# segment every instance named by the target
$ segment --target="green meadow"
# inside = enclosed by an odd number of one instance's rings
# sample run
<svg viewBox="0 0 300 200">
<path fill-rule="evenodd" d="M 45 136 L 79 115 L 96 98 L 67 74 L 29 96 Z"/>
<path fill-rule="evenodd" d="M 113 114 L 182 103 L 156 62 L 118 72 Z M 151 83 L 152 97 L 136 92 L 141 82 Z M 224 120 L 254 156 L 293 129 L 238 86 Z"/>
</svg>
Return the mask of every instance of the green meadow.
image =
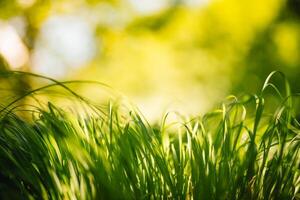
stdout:
<svg viewBox="0 0 300 200">
<path fill-rule="evenodd" d="M 133 199 L 170 200 L 300 200 L 300 10 L 300 0 L 0 0 L 0 200 L 129 200 Z"/>
<path fill-rule="evenodd" d="M 149 123 L 137 108 L 112 100 L 105 104 L 98 104 L 87 98 L 78 94 L 68 86 L 73 82 L 60 82 L 50 79 L 51 83 L 16 97 L 8 103 L 0 106 L 0 199 L 300 199 L 300 158 L 299 154 L 300 140 L 300 127 L 297 106 L 298 93 L 292 94 L 288 82 L 280 72 L 273 72 L 267 77 L 262 89 L 255 94 L 250 94 L 238 97 L 229 96 L 210 112 L 200 116 L 186 116 L 178 114 L 177 121 L 168 122 L 169 112 L 157 123 Z M 51 101 L 41 102 L 35 97 L 38 93 L 55 86 L 61 87 L 67 94 L 64 98 L 71 98 L 72 104 L 67 107 L 60 106 Z M 281 77 L 282 91 L 272 82 L 274 76 Z M 272 105 L 273 110 L 267 109 L 270 96 L 277 99 L 278 105 Z M 18 74 L 22 76 L 38 76 L 38 75 L 19 72 L 9 72 L 8 74 Z M 35 99 L 35 103 L 27 104 L 21 102 L 27 98 Z"/>
</svg>

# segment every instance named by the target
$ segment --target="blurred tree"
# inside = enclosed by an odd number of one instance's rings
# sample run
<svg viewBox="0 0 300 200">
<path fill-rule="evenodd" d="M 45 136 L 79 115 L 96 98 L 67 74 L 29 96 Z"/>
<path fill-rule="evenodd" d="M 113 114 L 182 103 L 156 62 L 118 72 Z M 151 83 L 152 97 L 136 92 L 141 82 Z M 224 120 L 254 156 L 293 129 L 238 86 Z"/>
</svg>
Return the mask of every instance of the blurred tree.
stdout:
<svg viewBox="0 0 300 200">
<path fill-rule="evenodd" d="M 249 51 L 239 64 L 241 66 L 245 69 L 234 85 L 232 89 L 233 93 L 238 93 L 239 91 L 250 92 L 257 92 L 261 87 L 265 78 L 272 70 L 279 70 L 285 73 L 291 83 L 293 92 L 300 91 L 300 86 L 298 83 L 300 75 L 300 28 L 299 24 L 300 14 L 300 1 L 296 0 L 288 0 L 281 8 L 278 17 L 273 22 L 258 33 L 255 36 L 254 42 L 250 46 Z M 275 81 L 275 84 L 279 86 L 283 84 Z"/>
<path fill-rule="evenodd" d="M 300 0 L 288 0 L 287 3 L 287 10 L 292 14 L 298 17 L 299 19 L 300 17 Z"/>
<path fill-rule="evenodd" d="M 1 72 L 5 71 L 9 69 L 9 67 L 7 63 L 1 54 L 0 55 L 0 72 Z"/>
</svg>

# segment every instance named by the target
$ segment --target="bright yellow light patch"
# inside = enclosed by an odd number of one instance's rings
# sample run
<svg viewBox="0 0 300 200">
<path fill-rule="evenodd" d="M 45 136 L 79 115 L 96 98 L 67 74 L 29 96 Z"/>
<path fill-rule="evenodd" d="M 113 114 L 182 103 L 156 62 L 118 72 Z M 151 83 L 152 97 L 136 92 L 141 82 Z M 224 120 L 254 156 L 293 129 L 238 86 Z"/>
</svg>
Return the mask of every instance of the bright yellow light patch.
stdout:
<svg viewBox="0 0 300 200">
<path fill-rule="evenodd" d="M 299 35 L 300 31 L 298 26 L 289 24 L 282 24 L 284 25 L 279 25 L 275 31 L 273 38 L 275 43 L 277 47 L 277 52 L 283 62 L 289 65 L 294 66 L 299 60 L 299 44 L 300 40 Z"/>
<path fill-rule="evenodd" d="M 24 8 L 27 8 L 32 6 L 36 1 L 37 0 L 19 0 L 17 1 L 20 6 Z"/>
</svg>

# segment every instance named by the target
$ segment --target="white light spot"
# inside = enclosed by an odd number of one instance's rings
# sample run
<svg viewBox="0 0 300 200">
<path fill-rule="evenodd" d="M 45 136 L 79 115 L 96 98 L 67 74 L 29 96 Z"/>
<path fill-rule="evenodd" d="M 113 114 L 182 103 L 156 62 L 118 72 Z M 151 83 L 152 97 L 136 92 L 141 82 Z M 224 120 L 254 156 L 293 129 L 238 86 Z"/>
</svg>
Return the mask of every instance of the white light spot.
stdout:
<svg viewBox="0 0 300 200">
<path fill-rule="evenodd" d="M 94 57 L 96 50 L 96 42 L 93 35 L 93 31 L 91 26 L 81 17 L 77 16 L 54 16 L 47 21 L 42 27 L 35 49 L 37 50 L 36 55 L 41 54 L 48 59 L 43 59 L 39 56 L 34 56 L 32 62 L 33 62 L 34 70 L 37 72 L 43 71 L 47 75 L 58 77 L 62 77 L 63 73 L 67 72 L 73 68 L 78 68 L 84 65 Z M 47 57 L 45 54 L 49 54 Z M 49 61 L 52 59 L 54 61 Z"/>
<path fill-rule="evenodd" d="M 21 38 L 23 38 L 25 36 L 27 25 L 25 18 L 20 16 L 15 16 L 17 17 L 14 17 L 9 20 L 9 24 L 13 27 Z"/>
<path fill-rule="evenodd" d="M 183 3 L 187 4 L 187 5 L 192 7 L 197 6 L 204 6 L 208 4 L 209 4 L 210 0 L 185 0 L 185 2 Z"/>
<path fill-rule="evenodd" d="M 14 28 L 5 23 L 0 22 L 0 53 L 5 59 L 8 63 L 12 69 L 17 69 L 24 65 L 28 62 L 29 57 L 27 48 L 26 47 L 22 41 Z"/>
<path fill-rule="evenodd" d="M 32 65 L 33 69 L 36 73 L 52 77 L 62 77 L 66 74 L 66 70 L 67 70 L 61 60 L 56 58 L 56 56 L 54 55 L 46 49 L 41 48 L 33 53 L 32 57 L 33 61 L 34 61 Z"/>
<path fill-rule="evenodd" d="M 166 0 L 129 0 L 129 1 L 135 10 L 140 14 L 152 14 L 156 12 L 158 12 L 166 8 L 170 5 L 170 1 Z"/>
</svg>

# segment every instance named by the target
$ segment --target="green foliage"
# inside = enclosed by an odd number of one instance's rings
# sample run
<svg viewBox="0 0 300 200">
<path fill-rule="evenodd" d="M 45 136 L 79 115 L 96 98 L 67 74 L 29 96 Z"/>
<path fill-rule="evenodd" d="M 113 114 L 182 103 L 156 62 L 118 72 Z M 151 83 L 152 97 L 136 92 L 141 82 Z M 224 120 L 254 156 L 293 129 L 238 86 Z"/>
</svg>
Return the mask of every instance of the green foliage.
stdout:
<svg viewBox="0 0 300 200">
<path fill-rule="evenodd" d="M 295 112 L 289 87 L 286 82 L 286 94 L 281 96 L 281 104 L 274 113 L 266 113 L 264 94 L 266 89 L 271 88 L 280 93 L 270 81 L 276 73 L 272 73 L 267 79 L 260 94 L 241 98 L 229 97 L 218 109 L 203 116 L 181 121 L 179 127 L 173 128 L 166 123 L 167 115 L 160 124 L 149 125 L 139 112 L 133 108 L 128 110 L 122 106 L 111 103 L 105 108 L 93 104 L 76 94 L 65 84 L 53 81 L 75 95 L 84 111 L 71 111 L 50 103 L 33 106 L 25 111 L 27 118 L 17 115 L 23 107 L 15 106 L 16 101 L 1 108 L 0 119 L 0 199 L 295 199 L 299 198 L 300 179 L 299 170 L 300 124 L 294 116 Z M 34 90 L 26 95 L 34 95 Z M 256 109 L 250 111 L 253 104 Z"/>
</svg>

